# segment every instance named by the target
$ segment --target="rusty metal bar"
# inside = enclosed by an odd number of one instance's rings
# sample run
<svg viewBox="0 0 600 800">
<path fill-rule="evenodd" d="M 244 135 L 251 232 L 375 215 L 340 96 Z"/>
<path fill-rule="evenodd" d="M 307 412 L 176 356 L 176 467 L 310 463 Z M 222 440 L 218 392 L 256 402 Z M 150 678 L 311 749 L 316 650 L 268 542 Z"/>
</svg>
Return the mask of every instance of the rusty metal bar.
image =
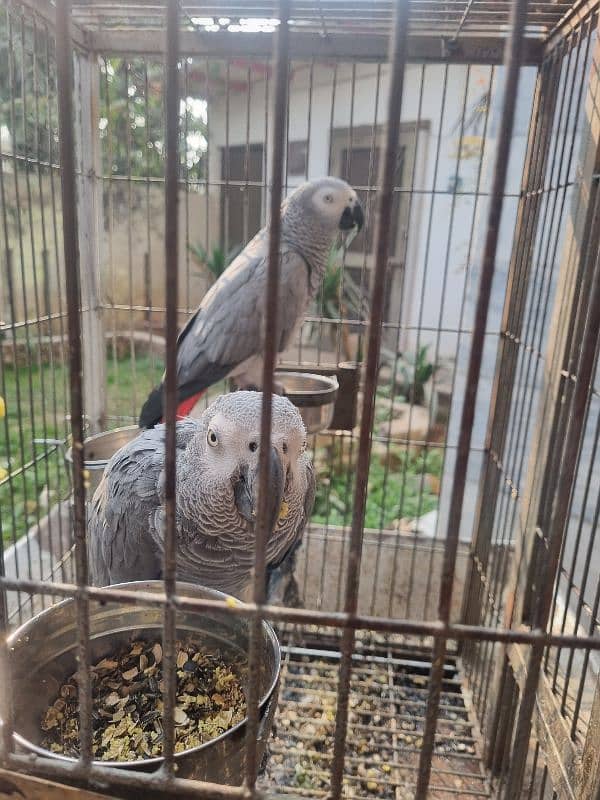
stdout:
<svg viewBox="0 0 600 800">
<path fill-rule="evenodd" d="M 454 640 L 481 640 L 523 644 L 541 643 L 545 646 L 560 646 L 566 648 L 578 648 L 600 652 L 600 639 L 592 636 L 578 636 L 571 634 L 561 634 L 449 623 L 445 625 L 439 621 L 421 621 L 313 610 L 264 605 L 260 607 L 264 618 L 297 624 L 301 623 L 339 629 L 346 628 L 386 633 L 395 633 L 419 636 L 443 637 Z M 90 599 L 102 602 L 120 602 L 130 605 L 166 606 L 167 595 L 150 594 L 138 591 L 107 588 L 87 587 L 81 590 L 76 584 L 49 583 L 36 580 L 0 578 L 0 586 L 13 591 L 20 591 L 32 594 L 44 594 L 69 599 L 76 595 L 79 591 Z M 169 599 L 176 608 L 186 611 L 204 611 L 227 610 L 231 613 L 250 618 L 256 613 L 257 607 L 255 603 L 239 603 L 232 609 L 223 601 L 191 598 L 174 595 Z"/>
<path fill-rule="evenodd" d="M 439 618 L 447 626 L 450 617 L 459 534 L 475 410 L 484 345 L 484 333 L 486 326 L 495 266 L 495 261 L 512 134 L 521 64 L 523 35 L 527 14 L 527 0 L 513 0 L 511 7 L 510 33 L 505 50 L 506 81 L 501 114 L 502 124 L 499 134 L 493 180 L 475 319 L 460 429 L 447 528 L 447 536 L 439 598 Z M 447 640 L 442 637 L 435 640 L 426 723 L 420 759 L 416 800 L 425 800 L 427 796 L 435 737 Z"/>
<path fill-rule="evenodd" d="M 579 353 L 577 373 L 565 435 L 559 477 L 553 500 L 548 533 L 548 551 L 543 568 L 539 598 L 532 626 L 539 631 L 547 628 L 552 602 L 555 579 L 561 551 L 569 520 L 570 500 L 578 462 L 578 457 L 586 425 L 588 399 L 593 383 L 600 328 L 600 258 L 596 257 L 594 271 L 589 293 L 582 296 L 582 303 L 579 310 L 585 322 L 580 346 L 573 350 Z M 538 643 L 532 647 L 527 666 L 527 676 L 518 718 L 512 761 L 505 796 L 506 800 L 516 797 L 522 784 L 536 693 L 544 649 L 542 645 Z M 597 190 L 596 195 L 596 221 L 600 194 Z"/>
<path fill-rule="evenodd" d="M 515 299 L 513 285 L 527 285 L 531 268 L 533 243 L 531 233 L 535 231 L 541 196 L 529 194 L 529 190 L 543 186 L 550 135 L 545 133 L 551 123 L 557 79 L 555 65 L 546 63 L 537 75 L 537 90 L 530 122 L 528 155 L 522 180 L 523 193 L 517 214 L 516 232 L 509 270 L 502 323 L 502 329 L 521 331 L 522 294 Z M 510 407 L 513 392 L 511 380 L 516 372 L 516 348 L 509 348 L 507 338 L 500 338 L 486 436 L 486 462 L 482 470 L 474 521 L 472 550 L 487 568 L 492 542 L 493 526 L 501 476 L 489 454 L 492 449 L 502 457 L 504 451 L 507 426 L 506 420 Z M 481 596 L 483 586 L 472 561 L 469 565 L 463 604 L 462 619 L 469 622 L 478 622 L 482 615 Z M 530 218 L 533 222 L 527 240 L 526 233 L 530 226 Z"/>
<path fill-rule="evenodd" d="M 269 454 L 271 445 L 273 375 L 277 354 L 277 344 L 279 340 L 279 274 L 280 266 L 281 208 L 283 189 L 288 87 L 289 53 L 289 26 L 290 0 L 279 0 L 279 20 L 274 63 L 275 79 L 274 116 L 269 231 L 269 243 L 266 294 L 266 314 L 263 353 L 261 427 L 259 469 L 259 490 L 255 536 L 254 599 L 256 610 L 250 625 L 246 743 L 245 786 L 254 795 L 258 769 L 257 750 L 259 715 L 260 661 L 262 613 L 262 605 L 265 601 L 266 581 L 266 547 L 268 535 L 269 469 Z"/>
<path fill-rule="evenodd" d="M 76 780 L 92 788 L 102 786 L 104 790 L 111 789 L 125 791 L 127 797 L 140 797 L 141 792 L 146 800 L 163 800 L 167 791 L 170 797 L 175 797 L 179 800 L 246 800 L 247 796 L 243 787 L 239 787 L 194 781 L 178 778 L 168 778 L 164 772 L 145 773 L 138 771 L 96 766 L 93 764 L 83 767 L 80 762 L 65 762 L 27 755 L 11 754 L 6 766 L 24 774 L 39 775 L 57 780 L 70 781 Z"/>
<path fill-rule="evenodd" d="M 177 340 L 178 262 L 178 210 L 179 78 L 178 69 L 179 47 L 179 0 L 168 0 L 166 11 L 165 98 L 166 153 L 165 174 L 165 294 L 166 314 L 165 347 L 166 365 L 164 385 L 165 431 L 165 477 L 164 584 L 167 601 L 164 610 L 163 649 L 164 702 L 163 721 L 164 734 L 163 745 L 164 769 L 169 776 L 173 772 L 175 739 L 174 714 L 176 702 L 175 642 L 176 636 L 176 608 L 172 601 L 176 586 L 176 426 L 177 392 L 176 358 Z"/>
<path fill-rule="evenodd" d="M 324 37 L 316 32 L 305 32 L 292 39 L 290 53 L 291 57 L 298 60 L 315 58 L 320 61 L 347 61 L 380 62 L 386 51 L 388 40 L 386 36 L 367 32 L 359 36 L 333 32 Z M 462 35 L 451 50 L 443 51 L 439 35 L 412 35 L 408 42 L 408 60 L 416 62 L 501 65 L 503 56 L 503 38 L 498 36 Z M 105 54 L 133 56 L 159 54 L 162 47 L 160 30 L 139 30 L 135 36 L 129 31 L 105 29 L 88 32 L 92 49 Z M 199 55 L 214 58 L 227 58 L 231 53 L 231 34 L 227 32 L 204 33 L 196 31 L 182 31 L 181 42 L 181 54 L 188 56 Z M 236 38 L 236 52 L 239 58 L 263 58 L 272 52 L 273 35 L 264 33 L 256 34 L 246 33 Z M 543 41 L 528 37 L 526 41 L 523 64 L 536 66 L 541 63 L 543 56 Z"/>
<path fill-rule="evenodd" d="M 89 583 L 86 541 L 86 524 L 83 441 L 84 437 L 82 378 L 82 353 L 80 307 L 80 274 L 75 177 L 75 142 L 72 91 L 73 71 L 73 46 L 71 36 L 71 0 L 56 0 L 56 54 L 60 140 L 61 186 L 63 221 L 63 237 L 68 323 L 69 351 L 70 403 L 73 462 L 73 515 L 77 590 L 76 594 L 77 616 L 77 646 L 81 767 L 88 768 L 92 760 L 91 694 L 89 640 L 89 599 L 83 588 Z"/>
<path fill-rule="evenodd" d="M 496 382 L 494 395 L 496 399 L 490 433 L 488 471 L 500 476 L 497 464 L 501 462 L 519 494 L 527 449 L 525 445 L 527 435 L 535 416 L 533 404 L 537 377 L 542 359 L 534 357 L 534 346 L 521 350 L 520 342 L 529 336 L 541 346 L 545 316 L 550 305 L 551 280 L 545 278 L 551 271 L 550 245 L 555 228 L 557 238 L 561 226 L 556 223 L 557 200 L 561 190 L 553 186 L 556 167 L 571 161 L 564 156 L 569 137 L 565 135 L 559 149 L 560 137 L 551 135 L 556 124 L 560 131 L 562 119 L 570 120 L 570 103 L 577 95 L 574 84 L 569 92 L 567 81 L 573 48 L 568 47 L 566 57 L 558 49 L 543 67 L 538 79 L 535 128 L 529 147 L 529 163 L 523 182 L 526 200 L 520 207 L 520 226 L 525 232 L 514 251 L 517 262 L 514 276 L 509 279 L 508 306 L 503 314 L 501 351 L 502 363 L 497 360 L 497 368 L 505 377 Z M 502 612 L 500 598 L 510 563 L 510 543 L 518 516 L 518 497 L 506 491 L 496 509 L 496 496 L 501 484 L 488 473 L 478 501 L 482 510 L 481 525 L 490 529 L 479 557 L 487 568 L 491 565 L 491 575 L 486 576 L 491 588 L 480 612 L 481 603 L 477 595 L 471 600 L 471 620 L 499 625 Z M 480 684 L 477 699 L 480 715 L 485 716 L 488 700 L 494 693 L 488 691 L 498 677 L 493 661 L 496 655 L 493 647 L 486 646 L 483 653 Z M 530 389 L 514 396 L 513 383 L 522 387 L 525 375 Z M 490 562 L 491 542 L 499 555 L 496 563 Z M 498 701 L 495 712 L 496 716 L 505 714 L 504 704 Z M 531 274 L 531 259 L 544 265 Z M 481 526 L 475 525 L 475 534 L 481 542 Z M 497 725 L 492 721 L 491 735 L 493 741 Z M 546 174 L 549 188 L 545 190 Z M 563 217 L 561 204 L 559 220 Z M 563 205 L 566 194 L 562 191 Z M 573 82 L 577 76 L 573 69 Z"/>
<path fill-rule="evenodd" d="M 396 3 L 392 48 L 390 92 L 388 102 L 388 116 L 384 157 L 380 167 L 380 179 L 381 190 L 376 239 L 375 264 L 372 289 L 371 316 L 368 332 L 368 345 L 357 460 L 352 524 L 346 581 L 345 612 L 351 619 L 357 612 L 363 534 L 371 451 L 371 438 L 373 426 L 382 329 L 384 297 L 390 247 L 392 207 L 399 137 L 409 15 L 409 4 L 401 0 Z M 350 686 L 355 633 L 351 628 L 346 628 L 342 637 L 339 687 L 331 780 L 331 800 L 338 800 L 342 793 L 345 747 L 347 734 Z"/>
</svg>

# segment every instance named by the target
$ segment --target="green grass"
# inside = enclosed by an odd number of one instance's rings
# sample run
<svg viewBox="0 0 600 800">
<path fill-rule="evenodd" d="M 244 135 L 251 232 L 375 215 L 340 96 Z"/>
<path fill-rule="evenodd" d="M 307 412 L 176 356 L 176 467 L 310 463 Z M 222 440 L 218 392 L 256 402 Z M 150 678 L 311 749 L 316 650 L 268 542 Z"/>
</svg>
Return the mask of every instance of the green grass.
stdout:
<svg viewBox="0 0 600 800">
<path fill-rule="evenodd" d="M 0 527 L 5 544 L 15 541 L 68 492 L 68 482 L 61 449 L 49 448 L 47 458 L 43 446 L 34 447 L 33 440 L 37 438 L 55 438 L 64 440 L 68 433 L 68 422 L 64 420 L 68 407 L 67 369 L 61 365 L 38 367 L 5 368 L 0 378 L 0 393 L 5 397 L 7 416 L 0 423 L 0 467 L 13 474 L 9 480 L 0 481 Z M 442 461 L 441 452 L 434 448 L 425 453 L 408 453 L 406 449 L 392 445 L 388 451 L 380 445 L 375 445 L 370 471 L 365 525 L 370 528 L 392 527 L 403 519 L 412 519 L 437 507 Z M 351 454 L 348 441 L 332 437 L 332 446 L 318 449 L 315 455 L 317 478 L 317 493 L 313 521 L 335 525 L 349 525 L 351 520 L 356 453 L 355 445 Z M 118 361 L 109 358 L 107 362 L 107 388 L 108 428 L 135 422 L 142 403 L 148 391 L 160 378 L 163 369 L 160 360 L 139 356 L 133 363 L 128 357 Z M 377 420 L 389 413 L 389 408 L 377 411 Z"/>
<path fill-rule="evenodd" d="M 437 508 L 439 484 L 442 470 L 442 452 L 436 448 L 418 453 L 410 453 L 403 447 L 392 445 L 388 452 L 375 450 L 371 461 L 368 484 L 365 523 L 366 528 L 392 528 L 403 520 L 411 520 Z M 346 459 L 338 446 L 330 449 L 337 451 L 316 459 L 317 489 L 313 521 L 325 524 L 344 526 L 350 524 L 352 515 L 355 468 L 355 457 Z"/>
<path fill-rule="evenodd" d="M 68 432 L 68 423 L 65 419 L 68 407 L 68 371 L 62 364 L 40 367 L 4 367 L 0 380 L 0 393 L 5 399 L 7 415 L 0 423 L 0 469 L 8 471 L 13 477 L 0 481 L 0 526 L 5 544 L 14 542 L 47 513 L 47 509 L 67 493 L 69 486 L 61 449 L 32 444 L 34 439 L 49 438 L 64 440 Z M 133 366 L 128 358 L 115 362 L 112 358 L 107 360 L 107 407 L 110 415 L 109 428 L 135 421 L 145 394 L 160 378 L 163 369 L 161 363 L 148 357 L 136 358 Z"/>
</svg>

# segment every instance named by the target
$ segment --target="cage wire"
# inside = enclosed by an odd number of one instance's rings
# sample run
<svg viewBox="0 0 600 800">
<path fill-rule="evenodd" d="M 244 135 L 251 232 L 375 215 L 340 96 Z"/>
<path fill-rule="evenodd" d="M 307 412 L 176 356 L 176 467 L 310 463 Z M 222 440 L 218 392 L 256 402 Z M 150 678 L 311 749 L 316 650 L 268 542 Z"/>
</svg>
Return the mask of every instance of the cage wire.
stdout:
<svg viewBox="0 0 600 800">
<path fill-rule="evenodd" d="M 0 356 L 0 394 L 7 405 L 0 436 L 0 604 L 3 635 L 60 599 L 76 597 L 79 625 L 81 759 L 73 764 L 22 755 L 11 738 L 19 723 L 8 691 L 10 655 L 2 639 L 2 767 L 14 774 L 33 774 L 134 796 L 229 797 L 268 796 L 422 798 L 597 798 L 600 787 L 598 748 L 599 475 L 597 454 L 600 430 L 598 208 L 598 6 L 597 2 L 347 1 L 234 3 L 2 0 L 0 22 Z M 137 424 L 141 404 L 166 367 L 167 430 L 175 430 L 174 338 L 220 273 L 300 182 L 328 173 L 354 185 L 365 209 L 365 227 L 352 243 L 333 254 L 321 289 L 281 367 L 337 377 L 341 385 L 332 426 L 308 437 L 317 479 L 316 503 L 296 564 L 302 609 L 263 605 L 264 541 L 257 541 L 255 603 L 226 610 L 249 619 L 251 664 L 256 663 L 260 619 L 274 621 L 283 647 L 281 686 L 266 766 L 257 763 L 258 682 L 249 682 L 245 787 L 187 782 L 174 771 L 173 684 L 165 689 L 165 769 L 157 776 L 91 764 L 89 605 L 99 599 L 164 606 L 164 662 L 173 664 L 176 612 L 214 609 L 208 601 L 174 595 L 174 439 L 169 439 L 165 595 L 157 600 L 125 590 L 87 589 L 83 455 L 77 444 L 95 433 Z M 277 258 L 270 258 L 268 326 L 275 326 Z M 272 338 L 266 337 L 266 381 L 269 386 L 276 357 Z M 221 382 L 204 395 L 193 416 L 229 387 Z M 265 393 L 263 421 L 270 420 L 270 403 Z"/>
</svg>

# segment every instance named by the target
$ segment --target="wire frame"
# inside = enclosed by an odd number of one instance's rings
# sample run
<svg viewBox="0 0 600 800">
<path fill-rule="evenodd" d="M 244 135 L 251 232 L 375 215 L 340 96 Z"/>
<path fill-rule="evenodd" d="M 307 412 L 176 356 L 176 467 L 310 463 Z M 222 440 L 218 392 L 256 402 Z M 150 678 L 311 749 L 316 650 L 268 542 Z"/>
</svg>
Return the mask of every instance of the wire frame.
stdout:
<svg viewBox="0 0 600 800">
<path fill-rule="evenodd" d="M 188 51 L 189 34 L 199 34 L 195 4 L 105 4 L 57 0 L 55 31 L 52 9 L 7 2 L 3 7 L 9 126 L 0 126 L 2 226 L 6 278 L 0 298 L 9 312 L 0 330 L 10 334 L 14 366 L 24 356 L 26 374 L 15 379 L 20 465 L 0 480 L 9 499 L 0 512 L 0 531 L 10 530 L 15 547 L 19 528 L 16 486 L 30 475 L 61 493 L 60 443 L 65 423 L 59 410 L 68 391 L 73 479 L 74 558 L 67 561 L 71 521 L 59 514 L 48 533 L 55 559 L 49 577 L 28 550 L 26 574 L 11 574 L 2 552 L 2 632 L 50 599 L 74 597 L 77 605 L 81 756 L 75 765 L 32 760 L 13 752 L 10 681 L 2 680 L 2 760 L 8 768 L 121 788 L 200 797 L 258 797 L 258 635 L 264 618 L 295 629 L 313 624 L 332 629 L 339 652 L 329 780 L 331 798 L 342 797 L 347 776 L 351 700 L 363 636 L 385 635 L 388 675 L 394 688 L 394 639 L 431 646 L 418 752 L 407 787 L 419 799 L 440 792 L 434 773 L 449 658 L 462 654 L 478 720 L 484 725 L 488 767 L 496 774 L 495 797 L 555 797 L 558 789 L 546 743 L 532 740 L 533 704 L 547 678 L 576 739 L 588 734 L 590 663 L 600 644 L 596 636 L 597 597 L 590 595 L 593 570 L 579 552 L 583 540 L 592 553 L 596 517 L 598 282 L 595 241 L 597 190 L 581 212 L 589 218 L 588 244 L 577 274 L 581 300 L 572 306 L 560 399 L 538 413 L 562 444 L 533 475 L 554 505 L 535 513 L 539 548 L 516 566 L 528 574 L 522 619 L 510 618 L 505 600 L 517 543 L 533 538 L 521 515 L 527 456 L 533 446 L 540 364 L 546 355 L 566 210 L 578 181 L 577 152 L 583 138 L 588 74 L 594 67 L 596 15 L 568 4 L 504 3 L 493 9 L 472 4 L 377 4 L 359 24 L 383 38 L 391 26 L 390 62 L 291 54 L 302 24 L 321 33 L 348 34 L 336 4 L 326 4 L 317 20 L 286 2 L 268 8 L 278 19 L 275 56 L 251 61 Z M 365 357 L 358 430 L 315 437 L 312 451 L 327 464 L 329 480 L 321 494 L 317 536 L 309 539 L 302 558 L 304 594 L 318 596 L 302 610 L 265 605 L 265 537 L 256 539 L 254 601 L 234 608 L 175 594 L 175 495 L 176 333 L 207 287 L 193 272 L 200 241 L 207 252 L 217 226 L 225 253 L 269 216 L 270 228 L 261 453 L 268 453 L 278 307 L 279 209 L 284 192 L 312 173 L 323 103 L 329 110 L 329 151 L 319 156 L 356 186 L 366 206 L 367 226 L 361 243 L 343 255 L 337 299 L 358 288 L 356 309 L 331 311 L 324 289 L 297 342 L 297 362 L 323 368 L 328 334 L 337 367 L 350 334 Z M 161 370 L 154 320 L 165 321 L 166 505 L 164 593 L 156 595 L 88 587 L 83 446 L 87 423 L 95 430 L 135 419 L 141 396 L 105 398 L 105 339 L 98 319 L 110 320 L 108 372 L 114 383 L 142 376 L 137 351 L 146 348 L 150 376 Z M 174 770 L 175 646 L 177 611 L 218 609 L 249 619 L 250 643 L 245 785 L 231 787 L 181 781 Z M 164 768 L 157 777 L 92 765 L 89 606 L 93 599 L 161 607 L 164 614 Z M 451 420 L 439 438 L 410 436 L 421 405 L 410 389 L 407 438 L 394 434 L 401 350 L 414 351 L 414 368 L 425 343 L 436 367 L 444 351 L 453 352 Z M 459 37 L 506 32 L 505 59 L 446 55 L 434 58 L 411 58 L 415 33 L 430 34 L 435 24 Z M 116 35 L 166 30 L 163 61 L 154 50 L 118 55 L 100 47 L 100 62 L 86 52 L 84 30 L 101 45 L 110 18 Z M 443 486 L 431 547 L 423 547 L 419 530 L 401 528 L 410 498 L 413 518 L 421 521 L 432 498 L 425 487 L 433 474 Z M 516 228 L 503 313 L 497 323 L 491 306 L 505 228 Z M 482 369 L 499 340 L 487 440 L 477 440 Z M 457 229 L 467 225 L 466 269 L 454 316 L 448 313 Z M 516 153 L 513 133 L 519 102 L 531 107 L 527 152 Z M 35 384 L 34 342 L 42 352 L 48 330 L 51 381 L 42 373 Z M 107 272 L 92 277 L 82 265 L 96 263 L 85 242 L 100 241 Z M 268 466 L 261 458 L 258 530 L 265 530 Z M 479 498 L 474 513 L 469 512 L 470 473 L 477 458 L 482 465 Z M 527 653 L 526 680 L 519 685 L 509 655 L 518 646 Z M 374 457 L 383 459 L 382 499 L 373 517 Z M 529 67 L 532 35 L 544 34 L 547 47 L 539 67 Z M 44 450 L 27 456 L 25 417 Z M 510 158 L 524 166 L 522 186 L 511 186 Z M 164 214 L 164 254 L 158 255 L 154 231 Z M 52 304 L 52 285 L 65 283 L 64 303 Z M 10 660 L 2 639 L 0 669 L 6 675 Z M 373 89 L 367 107 L 361 88 L 365 75 Z M 20 130 L 23 139 L 7 147 L 7 132 Z M 435 141 L 431 163 L 424 165 L 427 140 Z M 9 460 L 15 439 L 4 421 Z M 456 136 L 457 150 L 448 158 L 445 143 Z M 430 386 L 438 390 L 444 379 L 435 369 Z M 135 336 L 140 318 L 148 325 L 145 337 Z M 401 533 L 389 529 L 392 505 Z M 8 396 L 7 370 L 2 369 L 2 395 Z M 310 329 L 318 331 L 316 347 L 310 347 Z M 40 214 L 41 243 L 32 214 Z M 151 135 L 164 126 L 164 143 Z M 321 569 L 310 573 L 317 552 Z M 387 346 L 393 355 L 381 369 Z M 574 623 L 568 615 L 576 594 Z"/>
</svg>

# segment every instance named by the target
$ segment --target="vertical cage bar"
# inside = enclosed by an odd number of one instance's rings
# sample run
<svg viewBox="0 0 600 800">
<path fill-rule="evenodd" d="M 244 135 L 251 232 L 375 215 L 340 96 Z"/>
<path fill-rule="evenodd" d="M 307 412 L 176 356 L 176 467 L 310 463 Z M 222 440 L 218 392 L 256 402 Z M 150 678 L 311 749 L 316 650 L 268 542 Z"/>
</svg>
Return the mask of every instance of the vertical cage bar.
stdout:
<svg viewBox="0 0 600 800">
<path fill-rule="evenodd" d="M 262 622 L 261 606 L 265 603 L 266 573 L 266 546 L 268 531 L 269 473 L 269 457 L 271 438 L 273 378 L 279 338 L 279 272 L 280 268 L 281 206 L 283 189 L 289 66 L 289 28 L 290 0 L 279 0 L 279 24 L 276 39 L 276 49 L 274 62 L 275 82 L 273 140 L 269 226 L 269 243 L 266 294 L 266 315 L 263 354 L 261 426 L 259 468 L 259 491 L 257 507 L 257 521 L 255 530 L 254 599 L 257 609 L 250 622 L 246 747 L 245 782 L 247 789 L 254 794 L 258 767 L 257 758 L 257 748 L 259 717 L 260 663 L 260 641 Z"/>
<path fill-rule="evenodd" d="M 80 274 L 75 176 L 75 144 L 72 91 L 73 87 L 73 52 L 70 26 L 71 0 L 56 0 L 56 54 L 60 143 L 61 187 L 63 218 L 63 237 L 69 345 L 70 404 L 73 464 L 73 514 L 77 593 L 76 598 L 77 620 L 77 647 L 81 762 L 84 767 L 92 762 L 91 691 L 89 664 L 89 601 L 85 589 L 88 582 L 88 566 L 86 544 L 86 526 L 83 437 L 82 353 L 80 307 Z"/>
<path fill-rule="evenodd" d="M 551 500 L 555 495 L 559 469 L 555 460 L 564 439 L 566 417 L 562 414 L 564 382 L 559 370 L 569 367 L 570 344 L 576 319 L 577 297 L 589 293 L 589 272 L 585 278 L 589 253 L 597 250 L 600 232 L 594 218 L 596 203 L 597 182 L 594 176 L 600 171 L 600 143 L 598 106 L 599 88 L 599 49 L 597 41 L 592 56 L 584 106 L 585 119 L 585 137 L 579 145 L 579 160 L 578 171 L 581 177 L 576 183 L 576 195 L 572 200 L 570 216 L 573 224 L 568 227 L 555 293 L 560 302 L 555 303 L 549 330 L 545 372 L 547 388 L 542 399 L 539 416 L 540 422 L 530 454 L 528 476 L 524 492 L 526 501 L 521 522 L 523 528 L 528 531 L 546 527 Z M 516 554 L 510 591 L 514 593 L 514 606 L 506 610 L 505 623 L 508 627 L 513 620 L 521 622 L 530 593 L 524 589 L 523 581 L 528 579 L 531 566 L 535 559 L 535 536 L 531 535 Z M 548 464 L 544 470 L 534 468 L 539 463 Z M 581 329 L 575 338 L 581 342 Z"/>
<path fill-rule="evenodd" d="M 568 419 L 560 472 L 552 506 L 548 536 L 548 551 L 542 570 L 539 600 L 535 612 L 534 629 L 544 630 L 548 624 L 559 558 L 569 520 L 570 502 L 587 415 L 586 410 L 592 384 L 598 346 L 598 332 L 600 328 L 600 258 L 596 258 L 593 279 L 586 305 L 582 310 L 585 321 L 578 362 L 577 376 Z M 518 718 L 512 762 L 505 796 L 507 800 L 517 796 L 523 781 L 528 742 L 531 732 L 531 722 L 542 663 L 544 647 L 537 643 L 531 647 L 527 668 L 527 678 Z M 600 195 L 596 192 L 596 206 Z"/>
<path fill-rule="evenodd" d="M 129 366 L 132 377 L 131 406 L 131 414 L 134 418 L 138 410 L 137 385 L 134 329 L 135 325 L 133 308 L 134 302 L 133 275 L 133 206 L 132 161 L 131 111 L 130 94 L 130 88 L 135 91 L 130 82 L 130 76 L 132 69 L 132 65 L 126 57 L 122 65 L 124 81 L 125 118 L 126 124 L 125 141 L 126 167 L 125 174 L 127 198 L 127 293 L 129 309 L 128 317 L 129 327 Z"/>
<path fill-rule="evenodd" d="M 515 296 L 512 286 L 522 282 L 528 286 L 533 259 L 532 254 L 541 196 L 537 189 L 543 187 L 547 157 L 551 139 L 549 127 L 554 109 L 557 80 L 555 65 L 545 64 L 538 75 L 538 84 L 530 131 L 530 144 L 522 183 L 523 191 L 518 210 L 513 252 L 509 269 L 501 331 L 509 330 L 519 336 L 521 331 L 523 306 L 521 293 Z M 510 408 L 517 365 L 516 348 L 502 335 L 499 344 L 486 438 L 485 452 L 486 464 L 483 469 L 473 527 L 472 560 L 475 556 L 486 566 L 491 545 L 492 532 L 501 474 L 491 457 L 491 450 L 501 459 L 507 432 L 506 418 Z M 468 569 L 462 617 L 466 622 L 477 622 L 481 614 L 481 594 L 483 590 L 480 577 L 471 560 Z"/>
<path fill-rule="evenodd" d="M 176 428 L 177 386 L 176 363 L 178 281 L 178 177 L 179 155 L 179 78 L 178 69 L 179 47 L 179 0 L 168 0 L 166 12 L 165 97 L 166 152 L 165 175 L 165 298 L 166 312 L 165 347 L 166 365 L 164 385 L 165 455 L 165 482 L 164 583 L 167 600 L 163 615 L 164 736 L 163 745 L 164 767 L 168 775 L 172 774 L 174 766 L 174 713 L 176 701 L 175 642 L 176 634 L 176 609 L 172 601 L 176 584 Z"/>
<path fill-rule="evenodd" d="M 50 313 L 50 293 L 47 257 L 48 251 L 44 194 L 43 185 L 42 154 L 43 142 L 40 133 L 40 105 L 39 100 L 41 92 L 39 77 L 41 58 L 38 62 L 39 54 L 43 52 L 41 43 L 38 51 L 38 28 L 34 16 L 33 25 L 33 51 L 32 58 L 34 101 L 34 134 L 37 168 L 37 184 L 41 229 L 41 248 L 40 259 L 42 275 L 42 308 L 37 302 L 36 311 L 39 319 L 42 312 L 48 318 Z M 42 410 L 43 436 L 46 441 L 49 437 L 48 420 L 50 408 L 50 402 L 46 395 L 45 376 L 43 368 L 42 349 L 40 345 L 40 360 L 41 364 L 40 375 Z M 49 453 L 46 449 L 44 460 L 45 479 L 48 490 L 51 486 L 50 467 L 48 460 Z M 56 544 L 54 538 L 54 527 L 49 518 L 48 530 L 50 547 L 51 552 L 56 552 Z M 49 356 L 48 361 L 53 377 L 55 368 L 53 353 L 52 339 L 50 337 Z M 43 341 L 41 335 L 43 329 L 38 322 L 39 342 Z M 52 337 L 52 326 L 49 321 L 47 328 L 49 336 Z M 36 284 L 40 283 L 36 276 Z M 43 606 L 47 605 L 43 600 Z"/>
<path fill-rule="evenodd" d="M 527 13 L 527 0 L 512 0 L 510 16 L 510 34 L 505 47 L 506 80 L 501 113 L 502 122 L 498 140 L 479 287 L 459 435 L 447 527 L 447 534 L 441 578 L 438 613 L 440 619 L 445 625 L 449 624 L 453 591 L 456 560 L 471 440 L 493 278 L 495 270 L 495 261 L 517 97 L 524 30 Z M 425 800 L 428 792 L 443 676 L 443 668 L 448 641 L 443 636 L 434 643 L 425 725 L 415 800 Z"/>
<path fill-rule="evenodd" d="M 16 210 L 16 224 L 15 249 L 7 253 L 7 282 L 12 321 L 13 325 L 18 321 L 18 301 L 21 294 L 24 325 L 23 327 L 27 349 L 26 359 L 27 373 L 25 381 L 27 387 L 22 387 L 19 372 L 15 372 L 16 398 L 18 409 L 18 451 L 23 466 L 27 461 L 24 423 L 25 415 L 23 407 L 28 400 L 28 410 L 27 417 L 35 436 L 36 427 L 32 373 L 32 355 L 31 324 L 26 286 L 26 275 L 24 229 L 23 218 L 27 216 L 26 208 L 21 189 L 20 173 L 25 172 L 26 177 L 28 168 L 23 166 L 19 159 L 19 146 L 13 146 L 12 161 Z M 17 38 L 16 29 L 9 9 L 7 9 L 8 63 L 9 92 L 10 96 L 9 110 L 10 127 L 16 132 L 20 123 L 22 135 L 25 141 L 22 147 L 27 160 L 25 101 L 25 87 L 23 53 L 21 49 L 21 73 L 15 45 Z M 33 578 L 32 567 L 31 546 L 28 538 L 26 544 L 28 576 Z M 25 498 L 29 496 L 25 467 L 20 474 L 22 491 Z M 37 484 L 39 477 L 37 463 L 33 462 L 34 479 Z M 13 329 L 13 352 L 17 361 L 17 344 Z M 31 597 L 28 602 L 29 610 L 33 610 L 33 601 Z M 19 74 L 21 74 L 21 90 L 18 89 Z M 19 100 L 21 113 L 16 113 Z M 13 261 L 13 255 L 18 265 L 18 271 Z"/>
<path fill-rule="evenodd" d="M 80 149 L 81 166 L 80 191 L 78 196 L 79 242 L 81 259 L 82 327 L 83 362 L 85 366 L 83 378 L 86 418 L 92 434 L 100 431 L 105 427 L 106 413 L 106 364 L 103 316 L 101 301 L 99 265 L 99 214 L 102 208 L 100 183 L 97 176 L 101 173 L 99 154 L 98 136 L 100 77 L 97 57 L 93 54 L 80 56 L 78 61 L 79 90 L 78 95 L 81 106 L 81 136 Z"/>
<path fill-rule="evenodd" d="M 548 551 L 543 564 L 539 598 L 533 622 L 533 628 L 543 632 L 548 624 L 557 570 L 561 551 L 569 520 L 572 492 L 577 470 L 578 458 L 585 432 L 587 416 L 586 411 L 593 382 L 600 330 L 600 257 L 596 257 L 594 265 L 594 270 L 589 292 L 582 292 L 579 313 L 579 324 L 583 326 L 579 347 L 574 348 L 574 352 L 579 354 L 577 361 L 576 379 L 566 423 L 564 445 L 561 457 L 560 469 L 553 500 L 548 532 Z M 506 800 L 516 797 L 522 785 L 533 713 L 544 648 L 542 644 L 536 643 L 531 648 L 527 668 L 527 676 L 518 718 L 513 755 L 505 796 Z M 594 224 L 598 224 L 600 193 L 597 188 L 598 176 L 593 176 L 596 189 Z"/>
<path fill-rule="evenodd" d="M 385 154 L 381 164 L 379 177 L 380 193 L 370 320 L 368 332 L 368 345 L 359 439 L 353 513 L 346 582 L 345 611 L 348 615 L 355 615 L 357 610 L 361 560 L 374 415 L 381 342 L 385 288 L 391 240 L 391 226 L 404 80 L 409 12 L 409 3 L 399 0 L 395 5 L 393 38 L 391 48 L 391 78 L 388 102 L 388 120 L 385 144 Z M 344 762 L 348 723 L 350 685 L 355 635 L 354 629 L 345 628 L 342 636 L 333 759 L 331 770 L 331 799 L 336 800 L 341 797 L 343 782 Z"/>
</svg>

